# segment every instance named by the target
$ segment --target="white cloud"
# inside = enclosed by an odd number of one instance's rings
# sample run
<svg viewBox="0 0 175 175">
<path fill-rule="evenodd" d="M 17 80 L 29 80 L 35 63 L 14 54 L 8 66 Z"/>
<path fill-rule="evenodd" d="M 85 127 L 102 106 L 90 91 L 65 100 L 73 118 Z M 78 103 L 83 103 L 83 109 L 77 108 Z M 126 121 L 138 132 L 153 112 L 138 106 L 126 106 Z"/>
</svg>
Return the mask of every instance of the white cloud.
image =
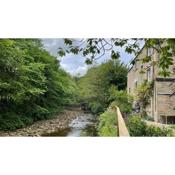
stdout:
<svg viewBox="0 0 175 175">
<path fill-rule="evenodd" d="M 82 75 L 86 74 L 87 71 L 89 66 L 85 63 L 85 58 L 79 55 L 68 54 L 66 56 L 59 59 L 60 60 L 60 64 L 63 69 L 69 73 L 74 76 L 80 74 L 78 75 Z M 63 39 L 55 39 L 51 38 L 53 39 L 44 39 L 42 40 L 47 51 L 48 50 L 52 55 L 57 56 L 57 52 L 59 47 L 65 47 Z M 129 55 L 126 53 L 125 53 L 124 49 L 122 49 L 120 48 L 119 50 L 121 54 L 121 61 L 122 61 L 127 64 L 131 59 L 133 56 L 134 55 Z M 110 54 L 108 53 L 107 52 L 104 56 L 97 61 L 97 64 L 99 64 L 104 61 L 110 59 Z"/>
<path fill-rule="evenodd" d="M 72 75 L 84 75 L 86 72 L 88 68 L 88 67 L 85 63 L 85 59 L 83 57 L 71 54 L 69 54 L 59 59 L 60 60 L 60 64 L 63 69 Z M 63 39 L 43 39 L 44 47 L 45 45 L 46 50 L 48 50 L 52 55 L 57 56 L 57 52 L 59 47 L 65 47 Z"/>
<path fill-rule="evenodd" d="M 61 58 L 61 62 L 60 63 L 61 67 L 72 75 L 74 75 L 74 76 L 79 74 L 80 75 L 84 75 L 87 71 L 88 67 L 86 63 L 85 65 L 85 59 L 82 57 L 75 55 L 69 54 L 65 56 L 66 57 Z"/>
</svg>

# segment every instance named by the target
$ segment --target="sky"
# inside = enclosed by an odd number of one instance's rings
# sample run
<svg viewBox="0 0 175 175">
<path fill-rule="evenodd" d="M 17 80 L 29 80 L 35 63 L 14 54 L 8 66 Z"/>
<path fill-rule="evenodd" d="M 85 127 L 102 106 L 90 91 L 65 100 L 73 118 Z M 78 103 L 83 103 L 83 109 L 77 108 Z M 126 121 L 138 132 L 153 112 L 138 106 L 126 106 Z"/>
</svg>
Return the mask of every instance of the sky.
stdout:
<svg viewBox="0 0 175 175">
<path fill-rule="evenodd" d="M 73 76 L 77 76 L 77 75 L 81 76 L 86 74 L 87 71 L 90 66 L 85 63 L 85 58 L 79 55 L 69 54 L 67 54 L 67 55 L 61 58 L 58 57 L 59 61 L 60 59 L 60 64 L 62 68 Z M 61 47 L 65 47 L 63 39 L 42 39 L 44 45 L 47 51 L 48 51 L 53 55 L 57 57 L 58 48 Z M 133 57 L 133 55 L 130 55 L 126 53 L 123 49 L 119 49 L 119 50 L 121 57 L 122 58 L 120 58 L 123 63 L 128 64 L 129 62 Z M 99 64 L 105 61 L 106 60 L 110 59 L 110 57 L 109 53 L 106 53 L 105 55 L 98 60 L 96 64 Z"/>
</svg>

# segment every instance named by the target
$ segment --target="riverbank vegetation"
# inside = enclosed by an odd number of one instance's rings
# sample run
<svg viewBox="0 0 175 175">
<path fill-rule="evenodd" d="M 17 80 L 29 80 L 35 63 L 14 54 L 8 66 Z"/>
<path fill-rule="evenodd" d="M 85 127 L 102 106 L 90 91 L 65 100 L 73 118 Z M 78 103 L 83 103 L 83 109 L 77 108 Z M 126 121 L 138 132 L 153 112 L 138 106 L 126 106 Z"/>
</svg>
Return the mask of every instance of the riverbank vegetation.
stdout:
<svg viewBox="0 0 175 175">
<path fill-rule="evenodd" d="M 174 134 L 174 133 L 173 129 L 169 128 L 163 127 L 162 128 L 158 127 L 152 125 L 148 126 L 141 116 L 132 116 L 130 117 L 129 117 L 127 125 L 131 136 L 173 136 Z"/>
<path fill-rule="evenodd" d="M 86 106 L 92 113 L 97 114 L 104 112 L 113 100 L 111 96 L 112 87 L 115 87 L 117 91 L 118 90 L 122 90 L 126 88 L 127 78 L 127 67 L 123 64 L 118 61 L 116 61 L 110 60 L 105 62 L 100 65 L 94 66 L 88 70 L 87 74 L 79 79 L 78 81 L 78 85 L 80 90 L 80 102 L 85 103 Z"/>
<path fill-rule="evenodd" d="M 127 94 L 125 90 L 120 90 L 119 92 L 116 87 L 112 86 L 110 90 L 110 94 L 109 98 L 111 101 L 111 102 L 108 108 L 105 112 L 100 115 L 99 119 L 98 134 L 101 136 L 116 136 L 118 135 L 117 130 L 117 116 L 116 112 L 113 108 L 114 106 L 118 106 L 121 110 L 122 111 L 122 115 L 125 117 L 131 113 L 132 109 L 132 97 L 128 95 Z"/>
<path fill-rule="evenodd" d="M 78 83 L 80 91 L 80 101 L 87 106 L 85 107 L 97 116 L 99 122 L 98 124 L 97 131 L 99 136 L 117 136 L 117 120 L 115 111 L 110 108 L 115 105 L 119 106 L 121 110 L 123 115 L 125 116 L 131 112 L 132 108 L 132 97 L 128 95 L 126 91 L 127 77 L 127 67 L 119 61 L 109 60 L 99 65 L 95 66 L 89 69 L 86 75 L 82 77 L 78 80 Z"/>
<path fill-rule="evenodd" d="M 68 104 L 73 103 L 76 98 L 77 94 L 77 88 L 74 79 L 63 70 L 60 68 L 59 61 L 55 57 L 51 55 L 44 49 L 42 44 L 40 40 L 34 39 L 1 39 L 0 42 L 0 130 L 14 130 L 18 128 L 24 127 L 33 123 L 34 122 L 39 120 L 51 118 L 62 111 L 63 106 Z"/>
<path fill-rule="evenodd" d="M 110 106 L 106 111 L 99 116 L 99 122 L 97 132 L 98 130 L 98 135 L 101 136 L 116 136 L 118 135 L 117 130 L 117 120 L 116 113 Z"/>
</svg>

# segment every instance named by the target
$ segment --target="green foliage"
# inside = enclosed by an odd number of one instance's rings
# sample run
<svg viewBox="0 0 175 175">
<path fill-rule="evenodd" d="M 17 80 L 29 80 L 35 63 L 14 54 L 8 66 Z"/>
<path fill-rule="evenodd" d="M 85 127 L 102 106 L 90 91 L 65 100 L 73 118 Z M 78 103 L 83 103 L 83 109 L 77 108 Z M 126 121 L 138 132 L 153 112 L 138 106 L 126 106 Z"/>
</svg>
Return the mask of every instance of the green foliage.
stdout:
<svg viewBox="0 0 175 175">
<path fill-rule="evenodd" d="M 146 131 L 146 135 L 149 136 L 172 136 L 172 134 L 173 134 L 171 129 L 165 128 L 166 127 L 161 128 L 153 126 L 147 126 Z"/>
<path fill-rule="evenodd" d="M 129 117 L 127 125 L 131 136 L 173 136 L 173 131 L 172 129 L 163 127 L 163 128 L 158 127 L 151 125 L 150 126 L 146 125 L 146 122 L 142 120 L 143 119 L 139 116 L 132 116 L 130 117 Z"/>
<path fill-rule="evenodd" d="M 131 116 L 133 117 L 129 117 L 128 122 L 128 126 L 129 132 L 131 136 L 145 136 L 146 134 L 145 129 L 146 131 L 146 124 L 143 120 L 142 122 L 142 118 L 139 116 Z"/>
<path fill-rule="evenodd" d="M 60 49 L 58 52 L 59 56 L 65 56 L 65 54 L 66 54 L 64 50 Z"/>
<path fill-rule="evenodd" d="M 89 102 L 88 108 L 90 108 L 92 113 L 97 114 L 103 112 L 104 109 L 103 108 L 102 104 L 100 102 L 92 101 L 93 102 Z"/>
<path fill-rule="evenodd" d="M 44 49 L 40 40 L 34 39 L 1 39 L 0 42 L 0 107 L 1 105 L 0 112 L 1 116 L 0 125 L 0 129 L 16 129 L 30 124 L 34 121 L 48 118 L 52 116 L 61 111 L 61 109 L 64 105 L 74 102 L 77 95 L 77 89 L 76 84 L 73 78 L 60 68 L 59 62 L 56 58 L 52 56 Z"/>
<path fill-rule="evenodd" d="M 132 110 L 132 104 L 133 100 L 132 96 L 128 95 L 126 91 L 127 90 L 120 90 L 120 91 L 115 87 L 117 86 L 111 86 L 111 88 L 109 90 L 109 101 L 112 102 L 112 105 L 115 105 L 119 107 L 123 114 L 129 114 Z"/>
<path fill-rule="evenodd" d="M 116 52 L 112 51 L 111 57 L 113 60 L 118 59 L 119 59 L 120 55 L 119 56 L 119 52 Z"/>
<path fill-rule="evenodd" d="M 65 51 L 64 47 L 59 49 L 59 55 L 64 57 L 66 53 L 80 54 L 87 59 L 84 61 L 88 64 L 91 64 L 98 59 L 99 59 L 106 53 L 108 53 L 111 57 L 111 58 L 115 60 L 120 58 L 121 54 L 122 53 L 118 52 L 118 48 L 122 48 L 126 53 L 131 54 L 138 55 L 144 43 L 146 48 L 150 48 L 155 50 L 159 55 L 160 53 L 160 58 L 158 62 L 154 63 L 160 68 L 159 74 L 165 77 L 170 76 L 169 67 L 169 66 L 173 65 L 173 61 L 172 58 L 175 54 L 175 39 L 169 38 L 155 38 L 157 39 L 151 38 L 152 39 L 146 38 L 133 38 L 127 39 L 113 38 L 109 39 L 103 38 L 90 38 L 88 39 L 77 40 L 75 39 L 64 39 L 64 43 L 69 47 L 65 47 L 66 49 Z M 143 58 L 143 62 L 154 62 L 150 56 Z"/>
<path fill-rule="evenodd" d="M 99 118 L 98 133 L 99 136 L 116 136 L 118 135 L 117 130 L 117 117 L 115 111 L 110 108 L 109 108 L 102 114 L 101 114 Z"/>
<path fill-rule="evenodd" d="M 116 60 L 114 61 L 110 60 L 100 65 L 92 67 L 88 70 L 87 74 L 79 79 L 78 82 L 79 87 L 80 91 L 80 101 L 85 102 L 87 103 L 91 110 L 95 113 L 103 112 L 109 105 L 111 103 L 111 99 L 109 99 L 110 94 L 109 90 L 112 86 L 116 86 L 119 90 L 127 88 L 126 87 L 127 73 L 127 69 L 125 65 L 121 64 L 120 62 Z"/>
<path fill-rule="evenodd" d="M 59 53 L 60 56 L 64 56 L 66 52 L 67 53 L 80 54 L 84 57 L 86 58 L 86 63 L 88 64 L 92 64 L 94 60 L 96 60 L 100 58 L 107 52 L 109 52 L 110 56 L 113 60 L 119 59 L 120 58 L 120 54 L 117 50 L 116 48 L 119 47 L 123 47 L 126 52 L 130 54 L 134 53 L 135 54 L 139 51 L 140 47 L 139 48 L 140 42 L 140 41 L 144 41 L 144 39 L 119 39 L 115 38 L 110 39 L 100 38 L 93 38 L 78 40 L 74 39 L 70 39 L 66 38 L 64 41 L 65 45 L 69 47 L 68 48 L 66 47 L 60 48 Z"/>
<path fill-rule="evenodd" d="M 142 118 L 148 121 L 154 121 L 154 118 L 150 116 L 146 115 L 147 116 L 143 116 Z"/>
<path fill-rule="evenodd" d="M 150 98 L 151 98 L 153 94 L 153 90 L 154 82 L 143 81 L 145 82 L 141 84 L 137 89 L 136 100 L 140 107 L 141 111 L 141 115 L 144 116 L 146 115 L 146 111 L 145 111 L 147 106 L 150 104 Z"/>
<path fill-rule="evenodd" d="M 1 114 L 0 121 L 0 130 L 13 130 L 18 129 L 24 127 L 33 123 L 33 119 L 28 117 L 23 116 L 18 114 L 16 114 L 13 112 L 10 112 L 6 113 L 2 115 Z"/>
<path fill-rule="evenodd" d="M 147 56 L 143 58 L 142 62 L 145 63 L 151 61 L 151 56 Z"/>
</svg>

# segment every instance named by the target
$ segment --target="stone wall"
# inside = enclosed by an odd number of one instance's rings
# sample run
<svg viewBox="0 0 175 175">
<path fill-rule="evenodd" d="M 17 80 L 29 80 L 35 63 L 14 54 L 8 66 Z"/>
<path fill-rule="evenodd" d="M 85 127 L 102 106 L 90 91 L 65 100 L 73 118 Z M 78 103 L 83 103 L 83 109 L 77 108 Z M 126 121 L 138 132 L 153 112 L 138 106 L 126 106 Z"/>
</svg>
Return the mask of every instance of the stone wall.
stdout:
<svg viewBox="0 0 175 175">
<path fill-rule="evenodd" d="M 175 109 L 174 111 L 175 105 L 175 95 L 173 93 L 175 90 L 175 82 L 173 81 L 156 81 L 157 91 L 157 117 L 158 122 L 162 122 L 162 120 L 161 116 L 175 116 Z"/>
<path fill-rule="evenodd" d="M 129 94 L 134 95 L 136 91 L 136 83 L 137 81 L 137 86 L 141 84 L 146 80 L 147 80 L 147 69 L 150 69 L 150 81 L 153 80 L 154 77 L 153 72 L 153 66 L 152 68 L 151 63 L 143 63 L 143 60 L 146 56 L 147 51 L 144 47 L 144 49 L 142 49 L 140 53 L 133 61 L 133 65 L 131 69 L 129 70 L 128 75 L 128 84 L 127 89 Z M 155 54 L 153 54 L 152 57 L 154 60 L 154 56 L 156 58 Z"/>
<path fill-rule="evenodd" d="M 148 80 L 147 74 L 147 70 L 150 69 L 150 77 L 149 81 L 154 80 L 155 82 L 153 96 L 150 100 L 150 104 L 146 109 L 147 113 L 149 116 L 153 116 L 155 121 L 160 122 L 162 122 L 161 116 L 175 116 L 175 109 L 174 111 L 175 103 L 175 95 L 169 95 L 173 93 L 175 90 L 175 83 L 172 82 L 174 81 L 168 81 L 168 78 L 164 78 L 164 79 L 160 81 L 158 80 L 157 82 L 157 78 L 162 78 L 159 74 L 159 70 L 158 66 L 153 66 L 150 62 L 146 63 L 142 62 L 143 58 L 145 58 L 147 54 L 147 49 L 143 48 L 138 56 L 132 61 L 133 65 L 131 69 L 130 69 L 128 73 L 127 88 L 128 93 L 134 96 L 136 95 L 136 91 L 138 86 L 146 80 Z M 174 65 L 173 65 L 169 67 L 169 71 L 171 72 L 170 80 L 174 78 L 175 76 L 175 57 L 174 59 Z M 152 55 L 152 60 L 156 62 L 160 59 L 160 55 L 156 52 L 154 51 Z M 137 83 L 137 88 L 136 86 Z"/>
</svg>

